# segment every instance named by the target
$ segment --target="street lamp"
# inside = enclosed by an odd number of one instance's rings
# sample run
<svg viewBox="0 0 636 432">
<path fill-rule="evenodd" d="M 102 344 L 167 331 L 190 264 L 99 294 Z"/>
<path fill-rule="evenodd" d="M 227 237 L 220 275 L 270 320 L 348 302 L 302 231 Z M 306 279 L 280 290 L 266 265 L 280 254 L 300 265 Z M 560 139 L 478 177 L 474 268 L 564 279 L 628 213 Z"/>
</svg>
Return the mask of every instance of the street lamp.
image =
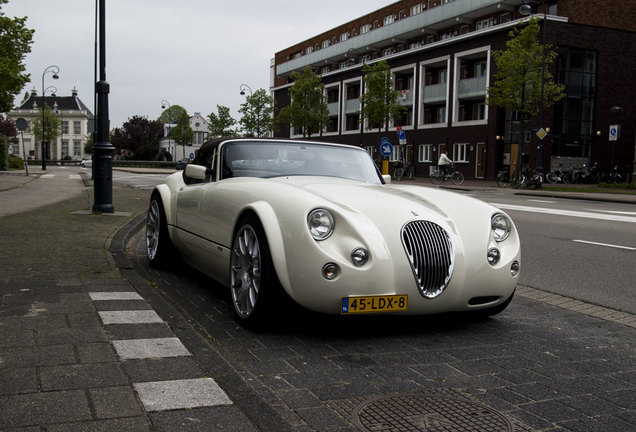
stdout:
<svg viewBox="0 0 636 432">
<path fill-rule="evenodd" d="M 162 103 L 162 109 L 166 109 L 167 106 L 168 110 L 168 118 L 169 122 L 168 131 L 168 153 L 171 154 L 171 148 L 170 150 L 171 144 L 170 138 L 172 119 L 172 115 L 171 106 L 169 102 L 164 99 L 161 103 Z"/>
<path fill-rule="evenodd" d="M 45 91 L 51 87 L 49 87 L 45 90 L 44 83 L 45 75 L 49 72 L 53 74 L 52 77 L 54 79 L 59 79 L 58 73 L 60 72 L 59 67 L 55 65 L 47 66 L 42 75 L 42 122 L 41 126 L 42 130 L 41 153 L 42 159 L 42 170 L 46 171 L 46 152 L 47 145 L 45 135 Z"/>
<path fill-rule="evenodd" d="M 253 95 L 251 88 L 247 85 L 245 84 L 241 84 L 240 87 L 240 95 L 245 96 L 246 94 L 245 90 L 247 89 L 248 90 L 250 94 L 250 98 L 254 96 Z M 254 117 L 253 108 L 251 104 L 249 106 L 250 115 L 250 119 L 253 127 L 254 120 Z M 254 133 L 253 129 L 250 129 L 250 134 L 252 137 Z"/>
<path fill-rule="evenodd" d="M 545 53 L 546 47 L 547 13 L 546 0 L 524 0 L 524 4 L 520 6 L 519 13 L 524 16 L 530 15 L 533 11 L 531 4 L 543 6 L 543 17 L 542 40 L 541 82 L 539 113 L 539 144 L 537 148 L 537 161 L 535 170 L 542 174 L 543 140 L 545 138 L 544 119 L 544 96 L 545 74 Z"/>
</svg>

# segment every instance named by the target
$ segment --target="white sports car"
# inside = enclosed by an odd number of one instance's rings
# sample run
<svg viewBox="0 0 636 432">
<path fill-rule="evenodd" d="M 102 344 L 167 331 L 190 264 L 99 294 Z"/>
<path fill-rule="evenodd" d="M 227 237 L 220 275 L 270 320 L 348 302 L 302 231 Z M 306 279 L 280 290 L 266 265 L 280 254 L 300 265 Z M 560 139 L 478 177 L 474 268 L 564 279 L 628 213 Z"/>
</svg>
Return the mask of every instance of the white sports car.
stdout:
<svg viewBox="0 0 636 432">
<path fill-rule="evenodd" d="M 149 261 L 154 267 L 171 261 L 176 251 L 190 265 L 229 288 L 237 317 L 243 323 L 253 322 L 274 311 L 282 298 L 289 298 L 307 309 L 331 314 L 387 313 L 410 314 L 430 314 L 455 311 L 476 311 L 487 316 L 499 313 L 511 302 L 517 283 L 520 266 L 520 245 L 517 231 L 511 219 L 497 208 L 478 200 L 438 189 L 413 185 L 390 185 L 390 176 L 382 176 L 365 150 L 356 147 L 305 141 L 243 138 L 211 140 L 202 145 L 194 161 L 181 172 L 172 175 L 152 192 L 147 217 L 146 242 Z"/>
</svg>

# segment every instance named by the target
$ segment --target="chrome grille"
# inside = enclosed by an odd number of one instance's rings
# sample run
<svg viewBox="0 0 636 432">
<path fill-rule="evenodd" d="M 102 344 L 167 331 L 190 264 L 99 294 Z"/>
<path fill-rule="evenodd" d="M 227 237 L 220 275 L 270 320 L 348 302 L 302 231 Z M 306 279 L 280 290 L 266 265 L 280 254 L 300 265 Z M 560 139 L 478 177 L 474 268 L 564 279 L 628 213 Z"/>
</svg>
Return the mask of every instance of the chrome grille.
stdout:
<svg viewBox="0 0 636 432">
<path fill-rule="evenodd" d="M 450 236 L 443 228 L 433 222 L 425 221 L 413 221 L 404 226 L 402 230 L 402 241 L 409 260 L 421 294 L 427 298 L 433 298 L 441 294 L 448 284 L 452 275 L 454 264 L 454 250 Z"/>
</svg>

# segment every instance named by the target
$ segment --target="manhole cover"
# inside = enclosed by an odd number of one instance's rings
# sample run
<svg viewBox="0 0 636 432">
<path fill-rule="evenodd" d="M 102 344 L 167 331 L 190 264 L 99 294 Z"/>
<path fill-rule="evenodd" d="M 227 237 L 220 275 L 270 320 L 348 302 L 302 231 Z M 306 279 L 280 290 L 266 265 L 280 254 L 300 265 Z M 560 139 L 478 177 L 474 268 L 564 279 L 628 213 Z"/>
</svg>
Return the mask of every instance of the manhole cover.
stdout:
<svg viewBox="0 0 636 432">
<path fill-rule="evenodd" d="M 354 423 L 360 430 L 377 432 L 386 431 L 410 431 L 445 432 L 449 431 L 458 432 L 505 432 L 514 430 L 512 424 L 500 413 L 484 405 L 464 399 L 430 394 L 405 394 L 401 395 L 383 396 L 369 399 L 357 405 L 352 412 L 352 419 Z"/>
</svg>

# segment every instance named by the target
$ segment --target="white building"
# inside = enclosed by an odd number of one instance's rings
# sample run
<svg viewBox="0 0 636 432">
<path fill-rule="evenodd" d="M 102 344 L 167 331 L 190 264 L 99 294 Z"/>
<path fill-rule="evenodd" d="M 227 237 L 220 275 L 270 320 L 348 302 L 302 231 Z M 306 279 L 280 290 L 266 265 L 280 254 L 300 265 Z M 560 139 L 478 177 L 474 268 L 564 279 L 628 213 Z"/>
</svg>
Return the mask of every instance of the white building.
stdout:
<svg viewBox="0 0 636 432">
<path fill-rule="evenodd" d="M 34 137 L 31 130 L 31 124 L 34 119 L 41 119 L 43 103 L 49 106 L 59 119 L 61 126 L 61 132 L 50 147 L 50 160 L 60 160 L 68 156 L 75 160 L 80 160 L 87 155 L 83 150 L 90 134 L 93 130 L 94 116 L 85 104 L 79 99 L 77 90 L 73 88 L 71 96 L 38 96 L 35 88 L 21 103 L 18 108 L 8 113 L 8 117 L 15 121 L 19 118 L 24 118 L 30 126 L 24 132 L 17 135 L 20 142 L 10 146 L 9 153 L 17 157 L 28 159 L 41 159 L 41 137 Z M 27 157 L 23 153 L 23 147 Z"/>
<path fill-rule="evenodd" d="M 188 157 L 196 151 L 206 140 L 209 133 L 209 123 L 206 118 L 202 116 L 199 112 L 195 112 L 193 116 L 190 117 L 190 126 L 193 132 L 193 137 L 192 142 L 184 147 L 176 145 L 176 143 L 170 138 L 170 134 L 176 126 L 174 123 L 164 124 L 164 137 L 160 142 L 160 148 L 165 150 L 172 155 L 173 160 L 178 160 L 184 157 Z"/>
</svg>

